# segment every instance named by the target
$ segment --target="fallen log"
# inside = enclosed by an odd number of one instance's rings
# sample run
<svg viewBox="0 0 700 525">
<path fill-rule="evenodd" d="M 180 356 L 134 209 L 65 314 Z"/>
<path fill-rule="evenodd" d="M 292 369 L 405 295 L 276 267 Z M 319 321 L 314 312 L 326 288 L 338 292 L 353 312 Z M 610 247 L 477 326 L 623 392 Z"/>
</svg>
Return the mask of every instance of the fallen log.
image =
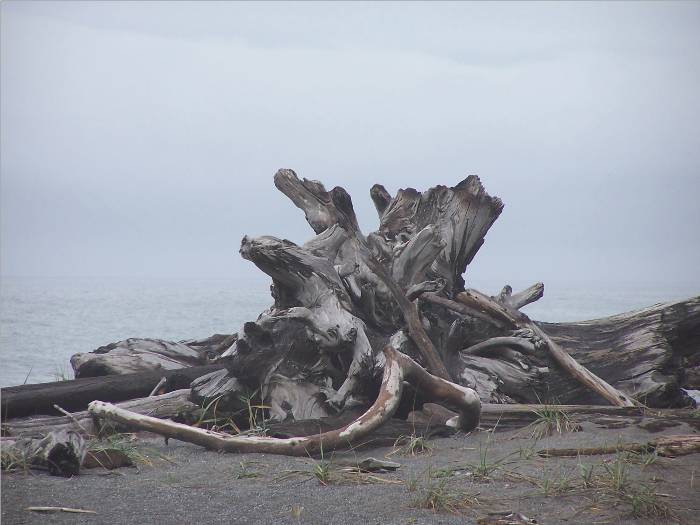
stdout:
<svg viewBox="0 0 700 525">
<path fill-rule="evenodd" d="M 440 401 L 449 403 L 459 410 L 458 416 L 448 421 L 447 425 L 466 431 L 474 429 L 479 422 L 480 402 L 475 392 L 430 374 L 413 360 L 387 345 L 383 352 L 385 363 L 381 387 L 375 403 L 356 420 L 340 428 L 316 435 L 281 439 L 264 436 L 233 436 L 158 419 L 133 413 L 110 404 L 97 401 L 91 403 L 88 410 L 93 415 L 115 421 L 135 429 L 149 431 L 171 438 L 200 445 L 209 449 L 231 452 L 256 452 L 297 456 L 305 456 L 347 447 L 360 442 L 393 415 L 399 404 L 405 380 L 417 387 L 428 396 Z"/>
<path fill-rule="evenodd" d="M 517 294 L 529 298 L 525 300 L 519 299 L 513 303 L 513 296 L 509 293 L 502 292 L 501 297 L 505 302 L 499 302 L 475 290 L 467 290 L 457 295 L 457 300 L 472 307 L 479 309 L 505 321 L 512 323 L 513 328 L 528 329 L 544 342 L 549 353 L 558 366 L 583 385 L 599 394 L 615 406 L 635 406 L 640 404 L 591 372 L 579 363 L 548 336 L 538 325 L 531 321 L 527 315 L 511 307 L 512 304 L 527 303 L 530 296 L 541 296 L 541 291 L 534 294 L 527 293 Z M 535 289 L 540 287 L 535 285 Z"/>
<path fill-rule="evenodd" d="M 58 430 L 50 433 L 41 439 L 21 438 L 16 439 L 10 438 L 2 438 L 2 461 L 4 470 L 17 468 L 36 467 L 48 469 L 50 474 L 56 476 L 70 477 L 78 474 L 87 452 L 87 442 L 79 433 L 69 430 Z"/>
<path fill-rule="evenodd" d="M 536 323 L 556 342 L 564 346 L 578 362 L 619 389 L 650 407 L 676 407 L 693 406 L 693 402 L 681 388 L 694 361 L 700 360 L 700 295 L 686 300 L 654 305 L 643 309 L 595 320 L 561 323 Z M 561 403 L 599 403 L 598 397 L 559 374 L 551 374 L 548 379 L 550 392 Z"/>
<path fill-rule="evenodd" d="M 206 365 L 211 359 L 215 359 L 235 342 L 237 334 L 229 335 L 216 334 L 204 339 L 185 340 L 177 342 L 148 338 L 131 338 L 102 346 L 90 352 L 74 354 L 70 360 L 76 378 L 94 377 L 107 375 L 126 374 L 148 371 L 171 370 Z"/>
<path fill-rule="evenodd" d="M 91 401 L 100 400 L 115 402 L 138 398 L 147 397 L 162 377 L 166 377 L 166 384 L 161 388 L 161 392 L 168 392 L 189 387 L 193 380 L 203 375 L 223 368 L 222 364 L 210 365 L 172 370 L 164 370 L 63 381 L 48 383 L 15 386 L 0 389 L 2 420 L 39 414 L 57 414 L 54 404 L 72 412 L 85 409 Z"/>
<path fill-rule="evenodd" d="M 73 413 L 69 416 L 45 416 L 10 419 L 2 423 L 2 433 L 9 436 L 36 437 L 45 435 L 53 431 L 66 430 L 77 432 L 87 437 L 98 435 L 100 430 L 99 426 L 91 414 L 86 410 Z M 146 414 L 153 417 L 165 419 L 186 419 L 198 410 L 199 406 L 189 401 L 190 389 L 181 389 L 169 393 L 126 401 L 117 404 L 118 407 L 140 414 Z"/>
<path fill-rule="evenodd" d="M 537 452 L 540 457 L 572 457 L 590 455 L 600 455 L 615 454 L 621 452 L 643 453 L 648 452 L 656 452 L 657 455 L 665 457 L 674 457 L 696 453 L 700 453 L 700 435 L 694 434 L 690 435 L 680 435 L 666 436 L 644 443 L 620 443 L 608 446 L 558 449 L 544 449 Z"/>
</svg>

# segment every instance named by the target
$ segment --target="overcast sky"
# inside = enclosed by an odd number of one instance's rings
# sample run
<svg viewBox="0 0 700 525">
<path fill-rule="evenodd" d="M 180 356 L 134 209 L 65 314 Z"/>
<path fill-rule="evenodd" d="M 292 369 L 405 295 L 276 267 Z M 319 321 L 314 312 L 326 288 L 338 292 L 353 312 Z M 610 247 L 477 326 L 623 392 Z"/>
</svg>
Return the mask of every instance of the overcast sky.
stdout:
<svg viewBox="0 0 700 525">
<path fill-rule="evenodd" d="M 491 4 L 459 3 L 267 3 L 1 2 L 2 11 L 1 269 L 4 275 L 65 276 L 90 275 L 251 278 L 260 273 L 237 254 L 241 236 L 270 234 L 302 242 L 312 235 L 300 212 L 273 187 L 272 176 L 282 166 L 332 187 L 341 184 L 352 194 L 364 231 L 376 229 L 376 216 L 367 192 L 374 182 L 383 183 L 392 194 L 401 187 L 424 189 L 439 183 L 453 185 L 469 174 L 478 174 L 489 192 L 507 203 L 471 268 L 472 276 L 506 281 L 614 280 L 686 283 L 700 291 L 700 2 Z"/>
</svg>

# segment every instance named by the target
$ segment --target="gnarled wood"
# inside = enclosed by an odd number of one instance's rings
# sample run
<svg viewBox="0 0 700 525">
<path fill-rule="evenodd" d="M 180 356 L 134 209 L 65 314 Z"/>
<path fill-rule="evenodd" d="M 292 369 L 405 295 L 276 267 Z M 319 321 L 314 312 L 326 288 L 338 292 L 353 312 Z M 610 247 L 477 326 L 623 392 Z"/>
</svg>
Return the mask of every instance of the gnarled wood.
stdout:
<svg viewBox="0 0 700 525">
<path fill-rule="evenodd" d="M 458 300 L 473 307 L 477 307 L 502 319 L 511 323 L 514 327 L 530 329 L 539 339 L 545 342 L 547 350 L 557 364 L 582 384 L 598 393 L 612 404 L 619 406 L 634 406 L 638 403 L 631 398 L 588 370 L 567 353 L 544 332 L 538 325 L 534 323 L 523 313 L 513 309 L 506 304 L 499 304 L 494 300 L 474 290 L 468 290 L 457 295 Z"/>
<path fill-rule="evenodd" d="M 87 452 L 87 442 L 79 433 L 68 430 L 52 431 L 41 439 L 21 438 L 16 439 L 8 438 L 2 438 L 2 445 L 3 465 L 10 467 L 14 465 L 18 467 L 28 466 L 48 469 L 50 474 L 56 476 L 70 477 L 79 474 L 80 468 Z"/>
<path fill-rule="evenodd" d="M 480 408 L 478 396 L 473 391 L 431 375 L 409 358 L 387 345 L 383 353 L 385 361 L 383 378 L 379 393 L 373 405 L 356 420 L 339 429 L 312 436 L 287 438 L 276 438 L 261 436 L 231 436 L 137 414 L 97 400 L 89 405 L 89 410 L 93 415 L 109 419 L 136 429 L 154 432 L 166 437 L 194 443 L 210 449 L 232 452 L 259 452 L 300 456 L 347 447 L 361 440 L 393 415 L 400 401 L 404 379 L 414 384 L 431 397 L 453 404 L 459 411 L 459 416 L 447 424 L 466 431 L 473 429 L 478 424 Z"/>
</svg>

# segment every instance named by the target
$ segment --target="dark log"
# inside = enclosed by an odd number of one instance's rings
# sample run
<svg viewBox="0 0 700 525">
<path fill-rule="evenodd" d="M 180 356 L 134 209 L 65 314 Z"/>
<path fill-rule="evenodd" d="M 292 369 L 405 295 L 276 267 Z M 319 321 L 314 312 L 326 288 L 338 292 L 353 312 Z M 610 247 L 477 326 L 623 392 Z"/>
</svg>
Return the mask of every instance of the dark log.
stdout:
<svg viewBox="0 0 700 525">
<path fill-rule="evenodd" d="M 50 474 L 56 476 L 70 477 L 79 474 L 80 468 L 87 452 L 87 442 L 79 433 L 68 430 L 53 431 L 41 439 L 20 438 L 16 439 L 2 438 L 2 452 L 4 468 L 28 466 L 48 469 Z"/>
<path fill-rule="evenodd" d="M 89 412 L 86 410 L 73 413 L 69 416 L 38 416 L 26 418 L 19 418 L 7 420 L 2 425 L 2 435 L 29 437 L 40 437 L 57 430 L 69 430 L 77 432 L 85 436 L 95 436 L 99 434 L 100 429 L 95 420 Z M 140 414 L 146 414 L 158 418 L 165 418 L 184 421 L 188 419 L 199 410 L 199 406 L 189 401 L 190 389 L 181 389 L 169 393 L 116 403 L 119 407 Z"/>
<path fill-rule="evenodd" d="M 397 441 L 408 436 L 422 437 L 426 439 L 437 437 L 447 437 L 456 433 L 457 429 L 444 424 L 451 418 L 446 418 L 441 422 L 435 421 L 421 421 L 420 424 L 415 424 L 411 421 L 393 417 L 376 429 L 360 443 L 356 445 L 353 449 L 389 446 L 395 445 Z M 317 435 L 344 426 L 357 419 L 361 414 L 363 410 L 351 409 L 341 413 L 340 415 L 311 420 L 289 421 L 271 424 L 268 429 L 268 436 L 276 438 L 288 438 Z M 451 417 L 458 415 L 450 411 Z"/>
<path fill-rule="evenodd" d="M 203 375 L 223 368 L 222 364 L 211 365 L 173 370 L 87 378 L 39 384 L 20 385 L 1 389 L 2 419 L 14 418 L 41 414 L 54 415 L 58 413 L 54 408 L 54 404 L 72 412 L 86 409 L 91 401 L 98 399 L 113 402 L 123 401 L 136 398 L 147 397 L 162 377 L 168 378 L 162 392 L 168 392 L 189 387 L 193 380 Z"/>
</svg>

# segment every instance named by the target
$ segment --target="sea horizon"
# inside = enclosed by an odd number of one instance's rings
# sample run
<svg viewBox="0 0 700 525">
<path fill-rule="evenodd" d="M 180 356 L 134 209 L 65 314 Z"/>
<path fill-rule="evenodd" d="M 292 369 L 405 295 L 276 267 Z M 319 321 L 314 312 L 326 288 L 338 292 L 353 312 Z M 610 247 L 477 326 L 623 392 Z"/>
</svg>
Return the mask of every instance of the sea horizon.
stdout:
<svg viewBox="0 0 700 525">
<path fill-rule="evenodd" d="M 151 338 L 175 341 L 207 337 L 216 333 L 230 334 L 238 331 L 244 322 L 251 321 L 272 304 L 268 279 L 255 275 L 235 275 L 226 277 L 52 276 L 18 276 L 2 275 L 0 283 L 0 386 L 44 382 L 73 377 L 69 359 L 72 354 L 89 352 L 103 345 L 129 338 Z M 573 279 L 568 282 L 558 280 L 545 282 L 545 297 L 523 309 L 530 317 L 539 321 L 558 322 L 582 321 L 628 312 L 656 304 L 686 299 L 700 294 L 700 283 L 593 281 Z M 484 278 L 469 280 L 466 285 L 491 295 L 497 294 L 507 281 Z M 515 291 L 536 282 L 510 281 Z"/>
</svg>

